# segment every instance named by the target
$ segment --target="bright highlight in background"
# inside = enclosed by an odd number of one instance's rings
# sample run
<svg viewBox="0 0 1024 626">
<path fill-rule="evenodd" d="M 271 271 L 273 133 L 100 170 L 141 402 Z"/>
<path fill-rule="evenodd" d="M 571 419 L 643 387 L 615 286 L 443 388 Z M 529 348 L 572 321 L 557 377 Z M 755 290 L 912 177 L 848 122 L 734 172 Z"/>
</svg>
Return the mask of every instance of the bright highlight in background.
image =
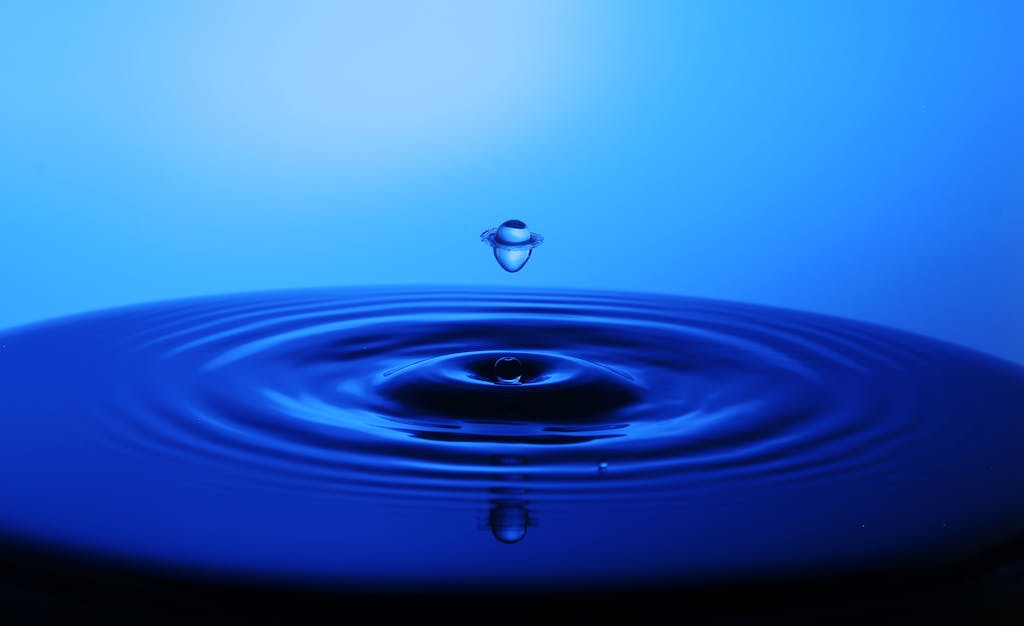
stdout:
<svg viewBox="0 0 1024 626">
<path fill-rule="evenodd" d="M 513 140 L 516 135 L 531 132 L 569 96 L 562 89 L 579 87 L 579 64 L 584 62 L 578 27 L 585 24 L 585 15 L 557 3 L 480 3 L 467 1 L 432 3 L 414 2 L 290 4 L 206 9 L 200 19 L 179 20 L 168 29 L 167 71 L 160 101 L 177 126 L 187 128 L 208 160 L 224 159 L 259 164 L 272 168 L 329 167 L 351 174 L 398 163 L 414 167 Z"/>
</svg>

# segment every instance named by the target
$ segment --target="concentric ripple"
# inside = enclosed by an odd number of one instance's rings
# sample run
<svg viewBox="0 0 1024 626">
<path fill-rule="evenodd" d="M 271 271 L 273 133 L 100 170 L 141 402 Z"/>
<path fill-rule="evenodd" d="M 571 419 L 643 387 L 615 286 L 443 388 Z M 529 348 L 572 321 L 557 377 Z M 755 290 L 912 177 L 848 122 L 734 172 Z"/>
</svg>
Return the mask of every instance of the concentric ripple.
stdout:
<svg viewBox="0 0 1024 626">
<path fill-rule="evenodd" d="M 0 528 L 5 534 L 105 556 L 196 572 L 327 582 L 347 587 L 536 588 L 715 580 L 957 562 L 1024 531 L 1024 374 L 1018 366 L 933 340 L 853 321 L 735 303 L 624 293 L 393 288 L 280 292 L 177 301 L 103 312 L 17 329 L 0 336 L 0 471 Z"/>
</svg>

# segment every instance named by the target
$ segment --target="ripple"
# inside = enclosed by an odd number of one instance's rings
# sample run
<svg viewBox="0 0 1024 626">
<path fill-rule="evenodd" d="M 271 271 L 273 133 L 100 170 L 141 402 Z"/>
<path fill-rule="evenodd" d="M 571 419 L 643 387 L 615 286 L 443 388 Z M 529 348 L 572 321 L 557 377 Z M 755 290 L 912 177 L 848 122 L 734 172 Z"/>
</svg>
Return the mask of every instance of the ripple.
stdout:
<svg viewBox="0 0 1024 626">
<path fill-rule="evenodd" d="M 0 483 L 0 527 L 6 534 L 159 566 L 234 575 L 325 580 L 348 586 L 547 586 L 762 576 L 962 560 L 1023 530 L 1024 375 L 1018 366 L 927 338 L 848 320 L 737 303 L 626 293 L 393 288 L 262 293 L 178 301 L 100 312 L 9 331 L 2 336 L 0 398 L 6 432 L 0 439 L 0 470 L 19 479 Z M 514 357 L 513 375 L 501 376 L 495 363 Z"/>
</svg>

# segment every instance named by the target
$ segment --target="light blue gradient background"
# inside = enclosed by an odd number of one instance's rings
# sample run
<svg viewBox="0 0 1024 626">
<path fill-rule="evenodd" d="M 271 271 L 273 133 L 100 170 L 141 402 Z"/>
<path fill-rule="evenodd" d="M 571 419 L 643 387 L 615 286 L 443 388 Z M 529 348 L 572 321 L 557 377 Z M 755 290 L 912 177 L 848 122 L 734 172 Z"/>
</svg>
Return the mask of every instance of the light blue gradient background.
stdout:
<svg viewBox="0 0 1024 626">
<path fill-rule="evenodd" d="M 293 2 L 8 2 L 0 10 L 0 328 L 103 307 L 194 295 L 326 285 L 459 284 L 639 290 L 746 301 L 847 316 L 926 334 L 1024 363 L 1024 2 L 371 2 L 349 4 Z M 523 272 L 503 274 L 478 238 L 483 230 L 516 216 L 547 238 Z"/>
</svg>

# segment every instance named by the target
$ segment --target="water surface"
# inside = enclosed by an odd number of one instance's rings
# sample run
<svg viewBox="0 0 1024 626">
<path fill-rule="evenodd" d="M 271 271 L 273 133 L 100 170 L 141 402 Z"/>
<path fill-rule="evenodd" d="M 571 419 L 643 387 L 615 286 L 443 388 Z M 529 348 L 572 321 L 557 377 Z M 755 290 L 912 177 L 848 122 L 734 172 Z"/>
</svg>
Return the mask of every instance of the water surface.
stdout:
<svg viewBox="0 0 1024 626">
<path fill-rule="evenodd" d="M 738 303 L 634 293 L 426 287 L 284 291 L 191 299 L 97 312 L 14 329 L 0 335 L 0 473 L 0 529 L 6 536 L 146 567 L 230 579 L 326 584 L 340 589 L 547 590 L 766 580 L 961 563 L 1020 535 L 1024 520 L 1024 371 L 1017 365 L 928 338 L 844 319 Z"/>
</svg>

